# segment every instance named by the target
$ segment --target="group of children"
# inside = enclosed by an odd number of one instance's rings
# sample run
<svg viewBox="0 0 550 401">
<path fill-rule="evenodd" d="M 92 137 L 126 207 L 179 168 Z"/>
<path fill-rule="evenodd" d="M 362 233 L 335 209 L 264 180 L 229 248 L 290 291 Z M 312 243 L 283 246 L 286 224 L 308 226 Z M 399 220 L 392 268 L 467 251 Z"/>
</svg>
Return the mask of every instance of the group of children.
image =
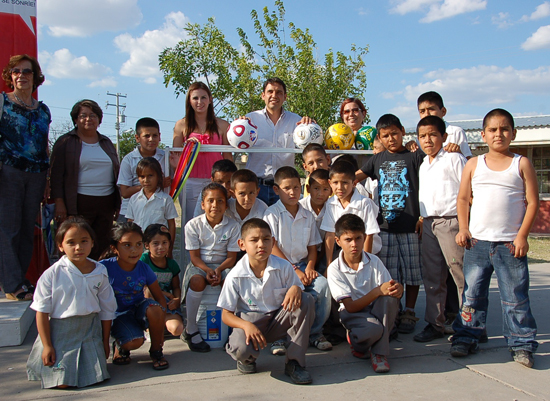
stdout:
<svg viewBox="0 0 550 401">
<path fill-rule="evenodd" d="M 28 361 L 28 378 L 42 380 L 43 387 L 84 386 L 109 378 L 104 361 L 110 354 L 109 334 L 116 340 L 112 344 L 113 364 L 130 364 L 130 352 L 144 344 L 143 330 L 149 330 L 151 359 L 156 370 L 169 367 L 162 351 L 165 329 L 186 342 L 192 352 L 210 351 L 197 326 L 197 314 L 206 286 L 222 286 L 217 305 L 223 309 L 222 319 L 232 330 L 225 348 L 242 374 L 254 373 L 260 350 L 270 343 L 273 355 L 286 355 L 285 372 L 297 384 L 312 383 L 305 358 L 308 345 L 327 351 L 333 347 L 322 332 L 335 304 L 353 356 L 370 359 L 375 373 L 389 372 L 389 341 L 399 333 L 413 333 L 417 320 L 414 310 L 421 283 L 426 290 L 426 327 L 413 338 L 422 343 L 442 337 L 452 322 L 451 356 L 460 357 L 478 351 L 478 343 L 487 339 L 485 327 L 489 281 L 493 270 L 497 273 L 504 315 L 504 334 L 515 361 L 531 368 L 536 347 L 536 325 L 530 310 L 528 294 L 527 237 L 539 207 L 535 173 L 529 159 L 510 153 L 509 144 L 515 137 L 514 119 L 506 110 L 494 109 L 484 118 L 482 136 L 490 152 L 465 162 L 470 155 L 463 131 L 444 122 L 445 109 L 440 95 L 430 91 L 417 100 L 421 119 L 417 126 L 418 142 L 403 144 L 404 129 L 396 115 L 383 115 L 376 124 L 378 146 L 384 146 L 359 169 L 345 155 L 332 162 L 322 146 L 312 143 L 303 150 L 303 166 L 308 174 L 303 197 L 299 173 L 292 167 L 282 167 L 275 172 L 273 190 L 280 199 L 269 207 L 257 198 L 260 183 L 252 170 L 238 170 L 225 159 L 213 164 L 212 180 L 200 193 L 200 210 L 185 225 L 185 245 L 190 257 L 181 291 L 178 266 L 170 257 L 175 235 L 175 209 L 162 190 L 170 182 L 165 180 L 157 147 L 147 145 L 159 140 L 149 120 L 137 134 L 141 159 L 135 154 L 122 160 L 135 167 L 140 190 L 132 178 L 120 183 L 124 195 L 131 195 L 123 221 L 114 227 L 111 247 L 114 257 L 97 262 L 87 259 L 95 236 L 83 219 L 69 218 L 58 230 L 56 242 L 64 256 L 40 278 L 32 307 L 36 310 L 39 334 Z M 187 323 L 184 329 L 180 305 L 185 296 Z M 458 309 L 446 313 L 446 307 L 454 301 Z M 69 331 L 82 333 L 69 339 L 62 334 Z M 367 178 L 371 193 L 358 183 Z M 85 366 L 75 374 L 68 366 Z M 84 346 L 89 352 L 74 352 Z M 446 288 L 455 285 L 456 293 Z"/>
</svg>

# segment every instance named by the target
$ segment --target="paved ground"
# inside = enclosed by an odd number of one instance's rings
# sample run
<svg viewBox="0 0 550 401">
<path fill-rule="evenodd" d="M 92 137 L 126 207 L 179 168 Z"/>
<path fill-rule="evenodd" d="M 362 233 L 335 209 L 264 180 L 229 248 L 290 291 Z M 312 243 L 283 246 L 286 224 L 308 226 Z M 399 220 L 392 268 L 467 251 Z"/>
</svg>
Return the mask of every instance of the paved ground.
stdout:
<svg viewBox="0 0 550 401">
<path fill-rule="evenodd" d="M 550 264 L 531 265 L 531 303 L 539 328 L 538 338 L 540 345 L 533 369 L 527 369 L 512 361 L 501 333 L 502 322 L 496 281 L 492 284 L 488 322 L 489 343 L 482 345 L 479 354 L 460 359 L 449 357 L 449 344 L 445 338 L 429 344 L 420 344 L 412 341 L 412 335 L 401 335 L 398 341 L 392 342 L 391 372 L 384 375 L 374 374 L 369 362 L 352 358 L 347 344 L 340 344 L 330 352 L 322 353 L 310 348 L 308 367 L 315 382 L 309 386 L 297 386 L 290 384 L 283 372 L 284 358 L 272 356 L 265 351 L 258 361 L 259 374 L 245 376 L 238 373 L 233 360 L 219 348 L 205 355 L 193 353 L 178 339 L 168 339 L 164 351 L 172 366 L 164 372 L 153 371 L 145 348 L 132 353 L 133 363 L 127 367 L 108 364 L 112 379 L 102 384 L 79 390 L 41 390 L 39 383 L 26 381 L 25 362 L 37 332 L 33 328 L 21 347 L 0 348 L 0 400 L 96 399 L 137 400 L 213 399 L 236 400 L 306 399 L 329 400 L 409 400 L 430 398 L 444 400 L 550 400 Z M 424 297 L 422 292 L 417 307 L 417 315 L 423 316 Z M 421 321 L 417 327 L 418 332 L 424 326 Z"/>
</svg>

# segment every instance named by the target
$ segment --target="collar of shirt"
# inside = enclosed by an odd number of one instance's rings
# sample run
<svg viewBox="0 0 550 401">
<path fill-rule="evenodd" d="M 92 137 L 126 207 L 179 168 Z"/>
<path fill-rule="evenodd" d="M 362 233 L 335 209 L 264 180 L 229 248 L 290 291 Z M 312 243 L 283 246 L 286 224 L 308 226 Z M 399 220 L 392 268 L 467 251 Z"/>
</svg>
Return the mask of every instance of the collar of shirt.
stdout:
<svg viewBox="0 0 550 401">
<path fill-rule="evenodd" d="M 222 218 L 222 221 L 213 227 L 211 226 L 206 217 L 206 214 L 204 213 L 200 216 L 201 220 L 201 221 L 205 226 L 206 227 L 212 231 L 214 231 L 218 229 L 220 227 L 224 226 L 228 224 L 228 217 L 224 214 Z"/>
<path fill-rule="evenodd" d="M 63 255 L 62 258 L 63 265 L 67 270 L 71 272 L 71 274 L 75 274 L 82 277 L 89 277 L 97 275 L 102 275 L 108 276 L 107 272 L 105 268 L 101 269 L 102 265 L 98 267 L 98 263 L 91 259 L 87 258 L 88 260 L 93 262 L 95 266 L 93 271 L 89 273 L 84 274 L 75 266 L 73 262 L 70 261 L 66 255 Z"/>
<path fill-rule="evenodd" d="M 267 107 L 266 106 L 263 110 L 262 108 L 262 112 L 267 120 L 271 123 L 274 124 L 273 123 L 267 111 Z M 278 120 L 276 121 L 278 122 L 273 125 L 275 125 L 284 119 L 286 113 L 284 107 L 281 110 L 281 115 L 280 115 Z"/>
<path fill-rule="evenodd" d="M 353 209 L 357 209 L 360 202 L 364 197 L 358 192 L 356 188 L 353 188 L 353 192 L 348 205 L 346 208 L 343 207 L 340 201 L 337 196 L 330 197 L 329 200 L 325 203 L 325 207 L 327 203 L 331 202 L 334 206 L 339 207 L 345 210 L 349 208 Z"/>
<path fill-rule="evenodd" d="M 361 262 L 360 262 L 357 270 L 351 269 L 345 262 L 343 256 L 344 253 L 342 249 L 338 257 L 338 268 L 341 272 L 346 273 L 356 274 L 362 270 L 366 264 L 370 263 L 371 260 L 367 253 L 365 252 L 362 253 L 362 258 Z"/>
<path fill-rule="evenodd" d="M 233 268 L 231 272 L 235 277 L 244 277 L 257 278 L 256 276 L 250 267 L 248 254 L 245 254 L 237 264 Z M 268 259 L 266 267 L 264 271 L 264 281 L 269 276 L 269 272 L 275 270 L 280 270 L 280 266 L 276 262 L 274 255 L 270 255 Z"/>
<path fill-rule="evenodd" d="M 297 213 L 295 217 L 291 215 L 291 213 L 287 210 L 285 206 L 281 201 L 282 200 L 278 200 L 272 207 L 280 214 L 288 213 L 294 220 L 297 220 L 301 218 L 307 218 L 306 212 L 307 213 L 308 212 L 299 202 L 297 203 L 298 207 L 298 209 Z"/>
<path fill-rule="evenodd" d="M 150 202 L 157 198 L 159 198 L 158 197 L 157 193 L 160 191 L 158 189 L 152 194 L 150 198 L 149 197 L 148 199 L 144 193 L 143 187 L 138 193 L 137 195 L 137 199 L 145 200 L 146 202 Z"/>
<path fill-rule="evenodd" d="M 432 165 L 435 163 L 443 157 L 447 153 L 443 147 L 442 147 L 438 153 L 436 155 L 431 163 L 430 162 L 429 156 L 427 154 L 424 158 L 424 160 L 428 165 Z"/>
</svg>

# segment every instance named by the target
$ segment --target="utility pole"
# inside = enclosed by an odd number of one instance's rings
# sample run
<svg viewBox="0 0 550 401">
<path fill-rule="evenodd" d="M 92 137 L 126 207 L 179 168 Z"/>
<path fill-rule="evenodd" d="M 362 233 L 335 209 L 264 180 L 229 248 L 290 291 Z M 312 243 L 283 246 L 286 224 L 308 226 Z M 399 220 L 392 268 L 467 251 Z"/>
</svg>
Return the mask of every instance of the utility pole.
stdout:
<svg viewBox="0 0 550 401">
<path fill-rule="evenodd" d="M 125 123 L 125 117 L 124 112 L 126 107 L 125 103 L 121 104 L 119 100 L 122 98 L 126 98 L 127 96 L 126 94 L 116 93 L 116 94 L 108 92 L 107 91 L 107 95 L 114 96 L 116 97 L 116 104 L 112 104 L 107 101 L 106 104 L 106 109 L 109 106 L 116 106 L 116 120 L 115 124 L 116 134 L 116 149 L 120 159 L 120 127 L 121 123 Z"/>
</svg>

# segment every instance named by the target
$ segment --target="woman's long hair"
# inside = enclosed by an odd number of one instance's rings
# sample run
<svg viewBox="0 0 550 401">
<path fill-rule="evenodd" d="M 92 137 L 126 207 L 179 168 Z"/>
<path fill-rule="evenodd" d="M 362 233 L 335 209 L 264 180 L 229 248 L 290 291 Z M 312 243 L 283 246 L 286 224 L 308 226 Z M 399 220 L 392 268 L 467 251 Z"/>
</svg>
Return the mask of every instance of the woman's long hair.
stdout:
<svg viewBox="0 0 550 401">
<path fill-rule="evenodd" d="M 206 91 L 210 99 L 210 103 L 208 106 L 206 120 L 206 132 L 210 134 L 220 135 L 218 131 L 218 127 L 214 111 L 211 91 L 207 85 L 202 82 L 196 82 L 191 84 L 187 92 L 185 106 L 186 110 L 185 121 L 185 129 L 183 133 L 184 140 L 186 140 L 188 137 L 198 126 L 195 116 L 195 112 L 191 105 L 190 98 L 193 91 L 200 89 Z"/>
</svg>

